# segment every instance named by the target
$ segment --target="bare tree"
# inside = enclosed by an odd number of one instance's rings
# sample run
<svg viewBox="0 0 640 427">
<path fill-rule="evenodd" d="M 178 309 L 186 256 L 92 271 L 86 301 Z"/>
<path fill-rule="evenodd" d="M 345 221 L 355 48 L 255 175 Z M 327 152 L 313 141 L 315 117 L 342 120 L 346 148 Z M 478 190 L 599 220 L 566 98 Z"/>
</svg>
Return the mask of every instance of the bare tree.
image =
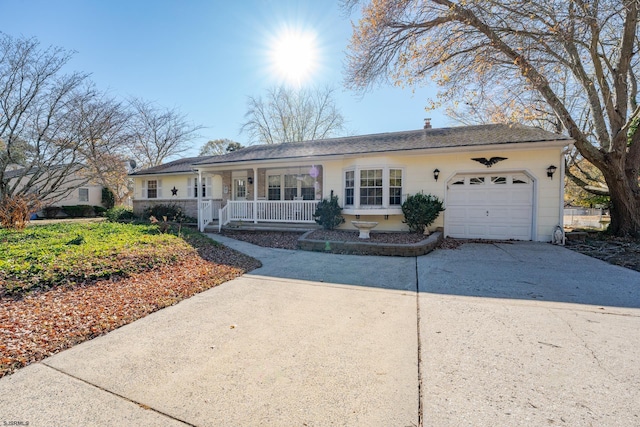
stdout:
<svg viewBox="0 0 640 427">
<path fill-rule="evenodd" d="M 75 120 L 78 130 L 85 142 L 78 148 L 84 159 L 85 167 L 83 173 L 113 192 L 116 204 L 121 204 L 130 194 L 132 190 L 129 185 L 127 161 L 129 155 L 127 151 L 132 140 L 129 130 L 131 114 L 126 105 L 101 93 L 97 93 L 94 97 L 87 99 L 80 99 L 75 107 L 76 115 Z"/>
<path fill-rule="evenodd" d="M 272 144 L 321 139 L 339 135 L 344 129 L 344 119 L 336 105 L 334 98 L 334 88 L 323 88 L 294 90 L 286 87 L 268 89 L 265 99 L 261 97 L 248 97 L 248 111 L 245 116 L 247 120 L 242 127 L 242 131 L 247 133 L 252 141 L 268 144 Z"/>
<path fill-rule="evenodd" d="M 71 57 L 71 53 L 63 49 L 51 47 L 42 50 L 37 40 L 21 38 L 17 39 L 0 33 L 0 199 L 37 194 L 40 199 L 52 203 L 68 194 L 76 188 L 86 183 L 86 179 L 77 174 L 82 168 L 82 157 L 77 149 L 84 143 L 74 120 L 77 113 L 75 108 L 79 100 L 94 96 L 93 89 L 83 86 L 87 75 L 79 73 L 62 74 L 62 69 Z"/>
<path fill-rule="evenodd" d="M 473 91 L 467 94 L 462 94 L 464 98 L 460 101 L 453 102 L 446 110 L 447 115 L 455 121 L 467 125 L 494 123 L 517 122 L 541 128 L 552 132 L 563 133 L 564 129 L 562 123 L 537 92 L 522 91 L 517 87 L 486 88 L 480 93 Z M 576 201 L 581 196 L 590 203 L 596 199 L 600 204 L 608 199 L 609 191 L 602 174 L 599 170 L 593 171 L 593 166 L 580 153 L 573 145 L 565 154 L 565 171 L 567 190 L 571 189 L 572 195 L 571 200 Z M 557 91 L 561 100 L 576 116 L 581 129 L 586 130 L 589 135 L 593 134 L 592 124 L 589 120 L 589 106 L 579 102 L 580 98 L 571 94 L 567 85 L 568 79 L 564 79 L 564 87 Z"/>
<path fill-rule="evenodd" d="M 139 99 L 131 99 L 131 105 L 132 113 L 130 131 L 132 139 L 131 154 L 138 162 L 141 167 L 150 167 L 159 165 L 167 159 L 182 153 L 191 147 L 187 144 L 199 135 L 196 133 L 204 127 L 187 122 L 187 117 L 176 109 L 161 108 L 150 102 Z"/>
<path fill-rule="evenodd" d="M 640 190 L 638 181 L 640 165 L 640 133 L 636 130 L 640 119 L 640 107 L 637 103 L 637 76 L 640 41 L 638 26 L 638 0 L 549 0 L 541 3 L 524 0 L 481 0 L 472 2 L 447 0 L 381 0 L 363 5 L 362 18 L 354 28 L 347 68 L 347 85 L 360 90 L 389 79 L 396 83 L 414 85 L 433 77 L 442 88 L 440 95 L 445 102 L 476 94 L 478 99 L 493 88 L 509 88 L 508 92 L 521 94 L 528 99 L 544 101 L 544 110 L 552 112 L 563 131 L 573 138 L 581 155 L 601 171 L 611 197 L 611 232 L 618 235 L 640 235 Z M 361 2 L 357 0 L 345 0 L 344 5 L 349 9 Z"/>
<path fill-rule="evenodd" d="M 218 139 L 209 141 L 200 148 L 199 156 L 207 156 L 222 155 L 244 147 L 239 143 L 225 138 L 223 139 Z"/>
</svg>

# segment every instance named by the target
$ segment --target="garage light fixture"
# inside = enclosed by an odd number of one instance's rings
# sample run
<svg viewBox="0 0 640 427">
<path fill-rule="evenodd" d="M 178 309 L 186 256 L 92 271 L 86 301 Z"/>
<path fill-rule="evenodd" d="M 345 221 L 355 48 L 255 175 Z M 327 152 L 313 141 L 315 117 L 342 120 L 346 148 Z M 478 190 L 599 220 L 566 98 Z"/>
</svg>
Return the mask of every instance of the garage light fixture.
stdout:
<svg viewBox="0 0 640 427">
<path fill-rule="evenodd" d="M 547 169 L 547 176 L 551 179 L 553 179 L 553 175 L 557 169 L 557 167 L 553 165 L 550 165 Z"/>
<path fill-rule="evenodd" d="M 247 179 L 249 184 L 252 185 L 253 183 L 253 177 L 248 177 L 248 179 Z"/>
<path fill-rule="evenodd" d="M 438 181 L 438 178 L 440 173 L 439 169 L 436 168 L 433 172 L 433 175 L 436 182 Z"/>
</svg>

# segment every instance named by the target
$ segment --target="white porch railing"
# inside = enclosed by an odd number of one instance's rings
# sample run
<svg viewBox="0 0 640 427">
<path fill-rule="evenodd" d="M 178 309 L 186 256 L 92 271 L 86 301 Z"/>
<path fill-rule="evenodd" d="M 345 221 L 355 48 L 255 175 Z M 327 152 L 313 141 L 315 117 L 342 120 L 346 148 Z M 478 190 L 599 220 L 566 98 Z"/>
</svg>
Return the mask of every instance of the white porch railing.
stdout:
<svg viewBox="0 0 640 427">
<path fill-rule="evenodd" d="M 219 215 L 218 222 L 219 220 L 218 228 L 218 232 L 220 232 L 223 226 L 229 223 L 228 212 L 228 205 L 219 209 Z"/>
<path fill-rule="evenodd" d="M 238 214 L 240 216 L 246 213 L 251 216 L 246 220 L 253 220 L 253 211 L 255 208 L 255 220 L 266 222 L 284 222 L 307 223 L 314 223 L 313 215 L 318 205 L 318 200 L 289 200 L 285 201 L 273 200 L 259 200 L 251 202 L 231 202 L 238 205 Z"/>
<path fill-rule="evenodd" d="M 229 210 L 229 221 L 279 222 L 294 223 L 314 223 L 313 213 L 315 213 L 318 201 L 314 200 L 288 201 L 275 201 L 260 200 L 256 201 L 230 201 L 226 204 Z"/>
<path fill-rule="evenodd" d="M 219 230 L 225 225 L 232 221 L 261 222 L 306 223 L 315 223 L 313 216 L 316 210 L 319 201 L 314 200 L 296 201 L 268 201 L 264 200 L 252 201 L 228 201 L 224 207 L 220 207 L 221 203 L 218 201 L 202 201 L 200 207 L 200 221 L 199 221 L 201 232 L 212 220 L 217 219 Z"/>
<path fill-rule="evenodd" d="M 204 231 L 205 227 L 212 221 L 218 219 L 219 210 L 222 202 L 218 200 L 201 200 L 199 208 L 199 227 L 200 231 Z"/>
</svg>

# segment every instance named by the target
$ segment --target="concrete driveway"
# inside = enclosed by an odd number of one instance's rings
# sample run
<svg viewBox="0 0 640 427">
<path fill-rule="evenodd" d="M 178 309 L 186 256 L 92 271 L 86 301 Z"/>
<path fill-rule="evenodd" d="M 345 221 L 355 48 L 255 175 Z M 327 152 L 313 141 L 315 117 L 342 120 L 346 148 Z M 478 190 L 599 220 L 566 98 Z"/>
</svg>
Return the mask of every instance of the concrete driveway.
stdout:
<svg viewBox="0 0 640 427">
<path fill-rule="evenodd" d="M 640 357 L 640 275 L 557 247 L 533 243 L 506 245 L 464 245 L 460 249 L 438 251 L 420 258 L 361 257 L 267 249 L 215 236 L 227 244 L 262 260 L 264 267 L 111 333 L 61 353 L 0 380 L 0 422 L 29 422 L 29 426 L 108 426 L 124 424 L 148 426 L 217 426 L 228 425 L 303 426 L 346 425 L 350 426 L 545 425 L 639 425 Z"/>
<path fill-rule="evenodd" d="M 614 266 L 560 247 L 536 243 L 466 244 L 455 250 L 442 250 L 418 259 L 422 411 L 425 426 L 540 426 L 555 425 L 578 426 L 639 426 L 640 420 L 640 273 Z"/>
</svg>

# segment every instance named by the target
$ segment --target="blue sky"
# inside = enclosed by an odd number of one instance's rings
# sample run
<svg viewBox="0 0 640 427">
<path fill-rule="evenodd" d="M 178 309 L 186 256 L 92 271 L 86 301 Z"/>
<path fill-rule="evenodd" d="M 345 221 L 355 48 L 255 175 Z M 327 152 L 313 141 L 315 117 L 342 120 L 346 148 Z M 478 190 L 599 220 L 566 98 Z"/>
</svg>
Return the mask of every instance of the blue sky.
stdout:
<svg viewBox="0 0 640 427">
<path fill-rule="evenodd" d="M 247 109 L 247 96 L 262 96 L 268 89 L 282 83 L 282 77 L 274 71 L 271 51 L 283 30 L 300 31 L 313 35 L 317 49 L 317 66 L 302 86 L 332 86 L 336 88 L 336 100 L 352 135 L 420 129 L 425 117 L 431 117 L 435 128 L 451 125 L 441 111 L 425 112 L 426 100 L 435 94 L 435 87 L 399 88 L 387 85 L 362 94 L 345 89 L 343 83 L 343 65 L 351 31 L 351 18 L 344 15 L 337 0 L 243 0 L 227 1 L 183 0 L 179 1 L 89 0 L 0 0 L 1 31 L 12 36 L 36 37 L 44 47 L 53 45 L 76 51 L 70 69 L 91 73 L 91 78 L 99 87 L 118 97 L 140 97 L 166 107 L 176 107 L 193 122 L 205 126 L 188 154 L 195 155 L 201 145 L 210 139 L 227 138 L 246 144 L 248 136 L 239 132 Z"/>
</svg>

